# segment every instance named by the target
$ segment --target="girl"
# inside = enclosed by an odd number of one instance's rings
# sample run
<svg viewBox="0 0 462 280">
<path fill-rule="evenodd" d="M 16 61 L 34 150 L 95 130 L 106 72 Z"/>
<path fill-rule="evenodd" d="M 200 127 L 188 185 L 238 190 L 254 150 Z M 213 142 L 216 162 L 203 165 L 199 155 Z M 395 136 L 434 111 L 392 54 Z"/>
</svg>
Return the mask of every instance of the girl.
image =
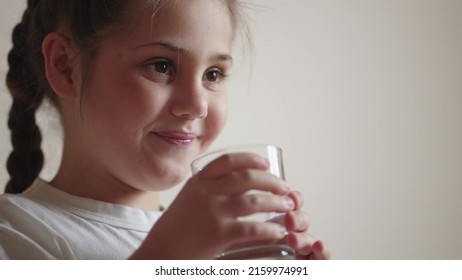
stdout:
<svg viewBox="0 0 462 280">
<path fill-rule="evenodd" d="M 14 46 L 10 53 L 7 84 L 14 99 L 8 122 L 12 135 L 13 150 L 6 164 L 11 177 L 6 189 L 9 194 L 0 197 L 0 258 L 112 259 L 210 259 L 230 246 L 243 242 L 284 239 L 287 229 L 291 232 L 285 239 L 300 254 L 300 258 L 325 259 L 330 254 L 321 241 L 316 241 L 308 232 L 309 223 L 306 214 L 300 211 L 302 200 L 300 194 L 291 191 L 285 183 L 266 172 L 269 163 L 256 156 L 248 154 L 227 155 L 216 160 L 187 182 L 177 198 L 165 212 L 160 211 L 157 193 L 176 185 L 189 175 L 189 162 L 207 149 L 223 128 L 226 120 L 225 84 L 232 64 L 231 48 L 235 34 L 243 19 L 242 5 L 236 0 L 134 0 L 29 0 L 22 22 L 13 31 Z M 37 178 L 43 163 L 40 134 L 33 115 L 45 97 L 58 107 L 64 131 L 64 146 L 62 162 L 56 176 L 49 183 Z M 287 212 L 284 224 L 238 222 L 236 217 L 260 211 Z M 273 195 L 250 195 L 245 193 L 252 189 L 268 191 Z"/>
</svg>

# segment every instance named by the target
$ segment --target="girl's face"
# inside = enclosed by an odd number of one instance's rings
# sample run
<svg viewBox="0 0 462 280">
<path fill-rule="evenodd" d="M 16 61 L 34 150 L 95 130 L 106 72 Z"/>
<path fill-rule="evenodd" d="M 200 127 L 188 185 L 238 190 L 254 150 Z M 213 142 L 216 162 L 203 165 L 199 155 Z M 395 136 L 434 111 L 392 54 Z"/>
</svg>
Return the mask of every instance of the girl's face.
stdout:
<svg viewBox="0 0 462 280">
<path fill-rule="evenodd" d="M 222 130 L 226 120 L 227 110 L 225 92 L 225 79 L 232 65 L 231 52 L 233 33 L 230 17 L 222 1 L 196 0 L 192 1 L 169 1 L 154 16 L 151 11 L 147 11 L 130 32 L 106 39 L 102 44 L 98 54 L 92 63 L 90 75 L 84 89 L 82 113 L 84 117 L 81 142 L 87 146 L 90 158 L 97 167 L 93 172 L 128 186 L 143 190 L 162 190 L 180 183 L 189 173 L 189 164 L 194 157 L 205 151 Z"/>
</svg>

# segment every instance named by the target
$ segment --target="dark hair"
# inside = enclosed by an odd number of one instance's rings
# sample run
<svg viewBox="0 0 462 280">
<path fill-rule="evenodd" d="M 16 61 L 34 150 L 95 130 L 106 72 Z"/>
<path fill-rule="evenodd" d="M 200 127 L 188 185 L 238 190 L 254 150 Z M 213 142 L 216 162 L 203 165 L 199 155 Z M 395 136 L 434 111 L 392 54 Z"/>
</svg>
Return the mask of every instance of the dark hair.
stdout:
<svg viewBox="0 0 462 280">
<path fill-rule="evenodd" d="M 13 98 L 12 106 L 9 113 L 8 126 L 11 131 L 11 140 L 13 149 L 7 161 L 7 168 L 10 178 L 5 190 L 6 193 L 20 193 L 27 189 L 39 174 L 44 164 L 44 157 L 41 147 L 41 134 L 35 119 L 35 114 L 45 97 L 49 99 L 53 105 L 58 106 L 57 99 L 46 78 L 44 67 L 44 58 L 42 52 L 42 43 L 45 37 L 50 33 L 58 30 L 68 36 L 79 51 L 81 56 L 83 65 L 82 69 L 84 80 L 91 60 L 97 53 L 101 40 L 125 27 L 130 17 L 129 12 L 136 10 L 128 6 L 142 0 L 28 0 L 28 5 L 23 15 L 22 20 L 13 30 L 13 46 L 8 56 L 9 69 L 6 80 L 7 86 Z M 235 30 L 241 21 L 240 7 L 237 0 L 221 0 L 227 5 Z M 144 5 L 149 5 L 155 11 L 169 0 L 144 0 Z"/>
</svg>

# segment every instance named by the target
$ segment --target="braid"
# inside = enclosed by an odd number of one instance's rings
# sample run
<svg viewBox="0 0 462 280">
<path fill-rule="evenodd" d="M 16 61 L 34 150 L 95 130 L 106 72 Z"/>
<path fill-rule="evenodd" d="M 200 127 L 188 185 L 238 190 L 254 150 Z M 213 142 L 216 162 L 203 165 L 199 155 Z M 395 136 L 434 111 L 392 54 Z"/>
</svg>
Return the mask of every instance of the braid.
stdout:
<svg viewBox="0 0 462 280">
<path fill-rule="evenodd" d="M 31 29 L 31 24 L 38 1 L 28 0 L 28 7 L 24 13 L 22 21 L 15 27 L 12 35 L 13 43 L 13 47 L 8 56 L 9 69 L 6 80 L 8 87 L 13 98 L 13 103 L 9 115 L 8 126 L 11 131 L 11 140 L 13 149 L 7 161 L 7 169 L 10 176 L 10 180 L 7 184 L 5 191 L 8 193 L 19 193 L 27 189 L 38 175 L 43 166 L 44 156 L 41 147 L 41 134 L 35 119 L 35 112 L 42 102 L 45 92 L 44 87 L 40 84 L 43 76 L 39 76 L 37 70 L 38 66 L 34 67 L 31 62 L 37 61 L 37 51 L 41 50 L 40 46 L 34 43 L 36 36 L 28 36 Z M 32 49 L 34 53 L 27 52 Z"/>
</svg>

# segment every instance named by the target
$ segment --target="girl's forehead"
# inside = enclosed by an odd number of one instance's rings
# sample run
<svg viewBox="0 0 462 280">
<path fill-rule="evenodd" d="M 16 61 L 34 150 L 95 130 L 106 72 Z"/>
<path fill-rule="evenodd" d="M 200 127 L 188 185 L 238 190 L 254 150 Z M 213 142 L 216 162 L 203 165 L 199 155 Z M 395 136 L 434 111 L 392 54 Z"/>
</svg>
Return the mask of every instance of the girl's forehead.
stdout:
<svg viewBox="0 0 462 280">
<path fill-rule="evenodd" d="M 137 19 L 149 17 L 154 24 L 157 18 L 161 18 L 165 21 L 171 19 L 172 21 L 179 20 L 191 14 L 195 15 L 196 19 L 206 18 L 212 15 L 217 14 L 221 15 L 222 21 L 231 20 L 231 14 L 233 13 L 230 8 L 228 1 L 222 0 L 150 0 L 146 1 L 129 1 L 130 9 L 135 12 L 130 17 Z"/>
<path fill-rule="evenodd" d="M 187 24 L 193 22 L 207 21 L 212 24 L 218 24 L 221 22 L 227 22 L 231 21 L 231 15 L 227 6 L 226 1 L 214 0 L 189 0 L 185 1 L 174 0 L 166 1 L 161 5 L 156 5 L 151 7 L 151 10 L 147 9 L 144 11 L 144 15 L 151 19 L 153 26 L 164 21 L 169 21 L 169 24 Z"/>
<path fill-rule="evenodd" d="M 199 39 L 204 41 L 217 40 L 226 41 L 231 44 L 233 36 L 233 29 L 230 15 L 224 1 L 210 0 L 191 0 L 185 1 L 172 0 L 168 1 L 162 1 L 162 5 L 155 5 L 142 11 L 140 15 L 135 21 L 130 31 L 122 35 L 128 44 L 142 43 L 139 41 L 151 41 L 160 38 L 182 42 L 188 42 Z"/>
</svg>

